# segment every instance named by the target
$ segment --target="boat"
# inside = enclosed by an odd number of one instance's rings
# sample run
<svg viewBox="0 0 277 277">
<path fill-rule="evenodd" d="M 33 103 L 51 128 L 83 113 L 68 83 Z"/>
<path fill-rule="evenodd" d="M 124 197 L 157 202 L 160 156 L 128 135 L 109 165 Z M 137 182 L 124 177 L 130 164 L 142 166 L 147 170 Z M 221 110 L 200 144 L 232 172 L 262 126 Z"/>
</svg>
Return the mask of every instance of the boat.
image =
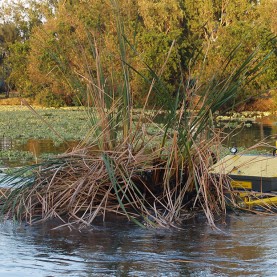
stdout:
<svg viewBox="0 0 277 277">
<path fill-rule="evenodd" d="M 238 154 L 236 148 L 231 149 L 231 154 L 226 156 L 211 167 L 210 174 L 221 175 L 223 174 L 228 176 L 230 180 L 229 183 L 229 192 L 236 196 L 237 202 L 244 207 L 252 209 L 257 208 L 277 209 L 277 163 L 276 148 L 274 148 L 273 154 L 269 155 Z"/>
</svg>

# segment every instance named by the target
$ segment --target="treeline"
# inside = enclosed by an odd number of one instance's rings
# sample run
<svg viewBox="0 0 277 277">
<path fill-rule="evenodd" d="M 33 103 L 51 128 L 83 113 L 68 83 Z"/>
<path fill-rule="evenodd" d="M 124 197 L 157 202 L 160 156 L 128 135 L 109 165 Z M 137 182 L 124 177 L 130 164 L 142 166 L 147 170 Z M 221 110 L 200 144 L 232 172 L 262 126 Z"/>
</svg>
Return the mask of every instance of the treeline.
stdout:
<svg viewBox="0 0 277 277">
<path fill-rule="evenodd" d="M 257 1 L 245 0 L 114 0 L 46 0 L 40 1 L 28 0 L 1 5 L 0 38 L 0 80 L 21 96 L 34 98 L 40 104 L 53 106 L 76 105 L 87 102 L 87 81 L 100 70 L 95 69 L 100 65 L 97 61 L 101 60 L 101 71 L 107 76 L 106 85 L 113 87 L 116 96 L 119 74 L 122 63 L 131 70 L 129 75 L 134 104 L 138 106 L 144 103 L 150 86 L 152 77 L 161 74 L 160 81 L 156 86 L 157 93 L 152 95 L 154 104 L 161 106 L 173 99 L 181 85 L 183 94 L 190 93 L 193 87 L 193 93 L 201 94 L 206 81 L 216 79 L 225 80 L 235 70 L 258 48 L 260 58 L 267 58 L 264 70 L 248 85 L 241 84 L 239 96 L 235 101 L 251 101 L 262 95 L 268 95 L 275 92 L 271 89 L 276 87 L 276 71 L 277 57 L 276 42 L 277 22 L 273 12 L 276 8 L 276 0 Z M 221 68 L 225 60 L 231 57 L 231 61 L 226 68 Z M 125 43 L 119 43 L 118 35 L 123 35 Z M 252 66 L 258 65 L 260 59 L 255 59 Z M 122 33 L 117 32 L 121 27 Z M 126 59 L 122 60 L 123 55 Z"/>
</svg>

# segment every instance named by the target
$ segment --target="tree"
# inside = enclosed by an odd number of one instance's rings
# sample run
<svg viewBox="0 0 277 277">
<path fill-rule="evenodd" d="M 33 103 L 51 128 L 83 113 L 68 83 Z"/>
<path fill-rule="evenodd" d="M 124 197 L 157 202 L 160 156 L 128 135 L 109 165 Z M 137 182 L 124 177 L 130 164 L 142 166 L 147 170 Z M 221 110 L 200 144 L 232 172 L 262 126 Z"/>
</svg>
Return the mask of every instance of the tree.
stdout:
<svg viewBox="0 0 277 277">
<path fill-rule="evenodd" d="M 251 83 L 246 85 L 242 84 L 241 91 L 238 98 L 234 101 L 252 101 L 268 90 L 272 87 L 276 87 L 276 70 L 274 69 L 276 61 L 276 45 L 273 20 L 275 16 L 269 17 L 268 16 L 273 8 L 274 1 L 208 1 L 192 1 L 186 0 L 184 5 L 187 9 L 187 21 L 191 31 L 194 30 L 194 36 L 202 37 L 203 59 L 198 61 L 198 65 L 195 69 L 193 74 L 198 75 L 204 84 L 206 80 L 213 80 L 215 73 L 221 70 L 222 65 L 229 55 L 233 52 L 232 62 L 229 65 L 222 73 L 220 78 L 227 79 L 234 70 L 240 66 L 255 49 L 260 48 L 260 58 L 264 57 L 271 53 L 265 65 L 266 70 Z M 234 52 L 232 51 L 237 47 L 239 48 Z M 205 61 L 205 65 L 203 68 L 203 61 Z M 260 60 L 256 60 L 256 65 L 259 61 Z M 253 67 L 256 67 L 254 62 Z"/>
<path fill-rule="evenodd" d="M 2 23 L 0 25 L 0 51 L 2 52 L 1 59 L 3 79 L 8 82 L 11 87 L 15 87 L 18 92 L 25 95 L 29 95 L 33 94 L 29 90 L 31 82 L 27 73 L 26 70 L 28 62 L 29 48 L 29 40 L 33 28 L 38 25 L 41 25 L 43 20 L 43 13 L 41 13 L 40 4 L 36 1 L 31 0 L 27 1 L 17 1 L 10 4 L 2 5 L 0 11 L 0 19 Z"/>
<path fill-rule="evenodd" d="M 193 0 L 140 0 L 103 0 L 69 1 L 48 0 L 40 1 L 28 0 L 28 5 L 21 2 L 5 8 L 5 24 L 13 25 L 17 38 L 4 46 L 7 54 L 3 60 L 10 70 L 10 79 L 22 94 L 33 96 L 44 102 L 53 99 L 61 104 L 65 103 L 70 105 L 86 99 L 86 89 L 85 80 L 96 73 L 96 54 L 101 57 L 103 71 L 107 77 L 106 86 L 111 86 L 116 91 L 116 84 L 111 80 L 121 80 L 120 70 L 122 62 L 134 69 L 129 74 L 131 89 L 137 105 L 144 103 L 153 74 L 159 72 L 167 59 L 157 91 L 152 100 L 161 106 L 173 99 L 182 82 L 183 94 L 193 79 L 199 85 L 212 78 L 215 72 L 220 69 L 223 62 L 238 44 L 242 45 L 220 78 L 227 78 L 230 74 L 257 46 L 261 46 L 261 55 L 267 55 L 276 45 L 275 39 L 269 40 L 277 31 L 274 17 L 267 17 L 274 5 L 274 0 L 263 1 Z M 258 77 L 251 87 L 244 87 L 239 100 L 252 97 L 256 91 L 266 91 L 273 86 L 277 76 L 273 66 L 276 61 L 276 52 L 267 61 L 268 70 Z M 119 17 L 123 32 L 118 32 Z M 124 50 L 124 61 L 118 52 Z M 8 39 L 9 35 L 3 35 Z"/>
</svg>

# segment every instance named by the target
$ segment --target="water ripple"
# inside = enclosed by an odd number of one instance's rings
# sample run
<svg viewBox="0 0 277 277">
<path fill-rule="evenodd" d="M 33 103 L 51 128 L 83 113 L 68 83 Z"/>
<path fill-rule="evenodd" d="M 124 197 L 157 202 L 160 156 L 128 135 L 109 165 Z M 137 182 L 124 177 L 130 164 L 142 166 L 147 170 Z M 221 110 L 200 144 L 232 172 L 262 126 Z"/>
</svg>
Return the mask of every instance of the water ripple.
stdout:
<svg viewBox="0 0 277 277">
<path fill-rule="evenodd" d="M 226 225 L 221 225 L 222 233 L 214 230 L 207 226 L 204 220 L 195 220 L 186 224 L 182 230 L 144 230 L 127 222 L 122 229 L 122 222 L 103 223 L 96 225 L 91 229 L 81 232 L 64 229 L 52 230 L 54 222 L 35 226 L 20 225 L 9 221 L 0 224 L 0 246 L 1 250 L 0 271 L 0 276 L 24 276 L 41 276 L 139 276 L 273 276 L 277 276 L 277 247 L 276 236 L 277 224 L 276 217 L 263 217 L 246 215 L 241 217 L 229 217 Z"/>
</svg>

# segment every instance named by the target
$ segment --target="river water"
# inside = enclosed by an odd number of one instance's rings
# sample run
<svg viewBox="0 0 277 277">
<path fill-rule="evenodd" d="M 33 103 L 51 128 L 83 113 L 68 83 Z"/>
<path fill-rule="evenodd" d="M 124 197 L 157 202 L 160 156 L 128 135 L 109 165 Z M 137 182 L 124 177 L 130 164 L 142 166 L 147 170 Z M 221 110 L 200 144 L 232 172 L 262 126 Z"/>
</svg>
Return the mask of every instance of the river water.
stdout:
<svg viewBox="0 0 277 277">
<path fill-rule="evenodd" d="M 181 229 L 166 229 L 150 230 L 141 228 L 120 218 L 114 218 L 105 222 L 96 222 L 88 229 L 80 231 L 65 228 L 54 229 L 59 223 L 55 221 L 31 226 L 10 221 L 0 222 L 0 247 L 1 251 L 0 268 L 0 276 L 43 276 L 47 277 L 56 276 L 178 276 L 277 276 L 277 215 L 271 216 L 244 214 L 236 215 L 229 213 L 224 223 L 220 222 L 216 223 L 220 230 L 215 230 L 208 226 L 203 215 L 185 222 Z M 237 146 L 250 146 L 264 138 L 270 137 L 269 141 L 274 143 L 277 124 L 261 122 L 250 127 L 244 126 L 239 136 L 232 138 L 231 143 Z M 29 149 L 50 151 L 45 145 L 51 146 L 50 141 L 36 142 Z M 13 143 L 6 139 L 3 143 L 7 148 L 12 147 Z"/>
<path fill-rule="evenodd" d="M 231 134 L 228 142 L 226 141 L 227 146 L 234 146 L 246 148 L 250 147 L 262 141 L 271 145 L 274 146 L 276 145 L 277 137 L 277 117 L 265 117 L 260 119 L 250 124 L 244 124 L 239 128 L 226 128 L 226 132 Z"/>
<path fill-rule="evenodd" d="M 215 230 L 208 226 L 202 217 L 185 222 L 180 230 L 172 229 L 146 230 L 120 219 L 114 219 L 105 223 L 98 222 L 89 229 L 79 231 L 66 228 L 53 230 L 56 225 L 54 221 L 38 225 L 30 226 L 7 221 L 0 224 L 0 247 L 1 251 L 0 268 L 0 276 L 100 276 L 271 276 L 277 276 L 277 217 L 244 214 L 239 216 L 230 214 L 226 220 L 226 224 L 218 224 L 221 230 Z"/>
<path fill-rule="evenodd" d="M 259 118 L 249 124 L 246 121 L 245 124 L 241 123 L 241 127 L 236 127 L 238 126 L 224 128 L 224 132 L 229 133 L 230 135 L 228 140 L 226 139 L 223 143 L 224 146 L 229 147 L 233 146 L 247 148 L 252 146 L 262 140 L 270 145 L 275 146 L 277 139 L 277 116 L 269 116 L 265 117 Z M 57 154 L 65 152 L 69 147 L 73 148 L 79 143 L 76 141 L 68 141 L 67 144 L 55 144 L 52 140 L 46 139 L 30 139 L 23 143 L 19 140 L 13 140 L 9 138 L 4 136 L 0 137 L 0 150 L 6 150 L 24 151 L 32 154 L 31 157 L 38 157 L 42 154 L 47 154 L 52 153 Z M 15 166 L 25 164 L 26 160 L 19 161 L 17 157 L 15 157 L 15 161 L 7 157 L 3 157 L 0 161 L 0 166 L 10 166 Z M 226 125 L 226 122 L 219 122 L 219 125 L 222 129 L 222 126 Z"/>
</svg>

